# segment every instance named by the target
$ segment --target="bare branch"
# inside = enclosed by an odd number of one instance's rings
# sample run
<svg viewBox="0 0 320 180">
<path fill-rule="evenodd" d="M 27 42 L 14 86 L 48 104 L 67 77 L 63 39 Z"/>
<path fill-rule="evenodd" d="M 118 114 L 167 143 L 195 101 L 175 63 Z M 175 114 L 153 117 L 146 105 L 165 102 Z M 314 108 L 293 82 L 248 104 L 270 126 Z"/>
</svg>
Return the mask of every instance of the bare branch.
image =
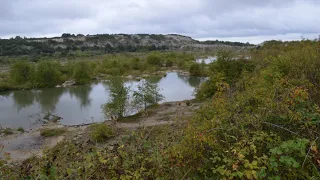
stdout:
<svg viewBox="0 0 320 180">
<path fill-rule="evenodd" d="M 278 127 L 279 128 L 287 131 L 300 137 L 300 135 L 299 134 L 288 129 L 283 127 L 276 124 L 274 124 L 267 122 L 262 122 L 262 123 L 274 126 L 274 127 Z"/>
<path fill-rule="evenodd" d="M 312 147 L 314 144 L 319 138 L 318 136 L 312 143 L 310 146 L 310 147 L 307 154 L 306 155 L 304 161 L 302 165 L 302 169 L 303 168 L 306 160 L 310 152 Z"/>
</svg>

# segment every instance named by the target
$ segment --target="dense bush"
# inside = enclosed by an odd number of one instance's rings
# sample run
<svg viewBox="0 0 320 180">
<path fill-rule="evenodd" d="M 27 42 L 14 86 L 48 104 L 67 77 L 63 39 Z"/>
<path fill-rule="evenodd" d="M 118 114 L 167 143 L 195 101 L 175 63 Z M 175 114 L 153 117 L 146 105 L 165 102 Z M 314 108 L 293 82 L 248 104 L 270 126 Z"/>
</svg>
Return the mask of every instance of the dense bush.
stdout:
<svg viewBox="0 0 320 180">
<path fill-rule="evenodd" d="M 151 53 L 149 56 L 148 54 L 147 61 L 149 65 L 154 65 L 162 67 L 161 66 L 163 65 L 163 61 L 159 53 Z"/>
<path fill-rule="evenodd" d="M 208 98 L 211 98 L 219 88 L 220 87 L 222 82 L 224 82 L 233 87 L 237 81 L 238 82 L 240 78 L 241 80 L 242 74 L 248 73 L 253 71 L 255 65 L 254 62 L 240 59 L 236 60 L 230 52 L 221 51 L 218 55 L 217 61 L 214 62 L 210 64 L 209 68 L 209 72 L 206 73 L 210 76 L 205 82 L 201 84 L 200 88 L 197 89 L 197 92 L 196 97 L 200 100 L 204 100 Z M 198 68 L 200 72 L 200 64 Z"/>
<path fill-rule="evenodd" d="M 99 124 L 94 124 L 90 126 L 90 137 L 96 142 L 104 142 L 114 136 L 115 134 L 114 130 L 109 126 L 103 123 Z"/>
<path fill-rule="evenodd" d="M 23 61 L 19 61 L 12 65 L 10 73 L 10 77 L 12 78 L 13 82 L 18 84 L 20 85 L 25 83 L 31 80 L 33 75 L 34 75 L 34 70 L 31 64 L 27 62 L 22 60 Z"/>
<path fill-rule="evenodd" d="M 91 79 L 91 75 L 92 73 L 91 69 L 94 69 L 94 67 L 90 67 L 88 63 L 81 61 L 83 62 L 76 63 L 75 67 L 74 65 L 73 77 L 75 80 L 77 84 L 82 84 L 89 83 Z"/>
<path fill-rule="evenodd" d="M 61 83 L 61 78 L 60 80 L 61 74 L 61 70 L 60 72 L 61 67 L 59 63 L 55 62 L 46 61 L 42 61 L 37 65 L 37 69 L 35 75 L 35 81 L 36 87 L 53 87 L 60 83 Z"/>
<path fill-rule="evenodd" d="M 201 68 L 200 64 L 196 63 L 195 63 L 191 65 L 189 70 L 190 74 L 190 75 L 194 76 L 198 76 L 202 74 L 201 69 Z"/>
</svg>

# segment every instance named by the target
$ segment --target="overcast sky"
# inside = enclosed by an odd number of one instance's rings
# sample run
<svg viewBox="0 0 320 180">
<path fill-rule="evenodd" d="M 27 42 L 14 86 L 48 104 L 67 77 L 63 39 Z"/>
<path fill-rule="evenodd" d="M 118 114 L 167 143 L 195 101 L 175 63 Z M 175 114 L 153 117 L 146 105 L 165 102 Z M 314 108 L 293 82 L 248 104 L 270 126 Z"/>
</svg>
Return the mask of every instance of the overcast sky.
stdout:
<svg viewBox="0 0 320 180">
<path fill-rule="evenodd" d="M 0 0 L 0 38 L 7 38 L 15 36 L 40 37 L 60 36 L 64 32 L 77 34 L 118 33 L 126 33 L 130 34 L 139 33 L 159 33 L 163 34 L 174 33 L 186 35 L 200 40 L 213 39 L 259 43 L 269 39 L 284 40 L 297 40 L 303 37 L 312 39 L 317 38 L 320 33 L 320 0 Z"/>
</svg>

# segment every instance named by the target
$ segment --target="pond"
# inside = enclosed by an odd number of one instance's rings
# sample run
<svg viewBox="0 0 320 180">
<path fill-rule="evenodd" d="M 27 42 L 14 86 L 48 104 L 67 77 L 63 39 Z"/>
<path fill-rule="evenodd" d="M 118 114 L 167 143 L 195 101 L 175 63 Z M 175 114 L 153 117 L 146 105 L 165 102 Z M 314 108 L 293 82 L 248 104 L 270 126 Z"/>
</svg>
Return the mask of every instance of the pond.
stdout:
<svg viewBox="0 0 320 180">
<path fill-rule="evenodd" d="M 38 125 L 37 121 L 43 117 L 45 113 L 50 112 L 58 116 L 62 117 L 61 124 L 68 125 L 76 125 L 84 123 L 99 122 L 104 121 L 105 117 L 101 107 L 104 104 L 109 101 L 109 92 L 107 83 L 103 82 L 99 82 L 86 85 L 77 86 L 66 88 L 50 88 L 38 90 L 25 90 L 6 92 L 0 93 L 0 125 L 3 127 L 8 127 L 15 128 L 22 127 L 28 129 L 33 128 Z M 165 101 L 180 101 L 194 98 L 194 91 L 203 79 L 196 77 L 190 77 L 181 75 L 175 72 L 169 72 L 166 77 L 149 79 L 158 84 L 158 85 L 161 90 L 161 94 L 165 97 Z M 132 90 L 136 88 L 138 82 L 127 82 L 126 85 L 131 86 Z"/>
</svg>

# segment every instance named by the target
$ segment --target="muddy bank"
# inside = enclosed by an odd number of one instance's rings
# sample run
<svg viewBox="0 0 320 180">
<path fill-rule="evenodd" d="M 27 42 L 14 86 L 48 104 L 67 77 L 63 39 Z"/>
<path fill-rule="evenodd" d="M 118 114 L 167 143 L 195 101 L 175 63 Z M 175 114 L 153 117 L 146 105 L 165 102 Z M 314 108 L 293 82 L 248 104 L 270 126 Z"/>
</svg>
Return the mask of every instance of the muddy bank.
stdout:
<svg viewBox="0 0 320 180">
<path fill-rule="evenodd" d="M 13 161 L 17 161 L 24 160 L 34 155 L 35 156 L 41 156 L 44 149 L 51 148 L 55 146 L 56 144 L 64 139 L 64 136 L 60 136 L 47 138 L 41 136 L 39 130 L 35 130 L 33 131 L 27 132 L 20 134 L 12 135 L 1 138 L 0 143 L 3 147 L 3 148 L 0 152 L 0 157 L 5 153 L 10 153 L 11 160 Z"/>
<path fill-rule="evenodd" d="M 5 146 L 1 151 L 0 147 L 0 158 L 5 153 L 10 153 L 11 161 L 21 161 L 26 159 L 34 155 L 37 156 L 41 156 L 43 150 L 54 147 L 58 143 L 64 140 L 76 141 L 80 143 L 85 142 L 89 140 L 89 133 L 88 127 L 92 124 L 86 124 L 74 126 L 67 126 L 54 124 L 50 124 L 43 127 L 42 128 L 66 128 L 67 132 L 62 135 L 54 137 L 48 137 L 48 138 L 41 136 L 40 132 L 41 128 L 37 129 L 22 133 L 15 133 L 15 134 L 3 137 L 0 137 L 0 144 Z M 136 115 L 124 118 L 124 119 L 116 121 L 105 121 L 105 123 L 119 130 L 117 136 L 121 136 L 126 130 L 132 131 L 138 128 L 170 124 L 176 120 L 190 116 L 199 108 L 201 104 L 197 103 L 189 103 L 189 101 L 184 101 L 180 102 L 168 102 L 148 109 L 147 113 L 140 113 Z M 113 144 L 118 138 L 114 138 L 116 139 L 111 140 Z"/>
</svg>

